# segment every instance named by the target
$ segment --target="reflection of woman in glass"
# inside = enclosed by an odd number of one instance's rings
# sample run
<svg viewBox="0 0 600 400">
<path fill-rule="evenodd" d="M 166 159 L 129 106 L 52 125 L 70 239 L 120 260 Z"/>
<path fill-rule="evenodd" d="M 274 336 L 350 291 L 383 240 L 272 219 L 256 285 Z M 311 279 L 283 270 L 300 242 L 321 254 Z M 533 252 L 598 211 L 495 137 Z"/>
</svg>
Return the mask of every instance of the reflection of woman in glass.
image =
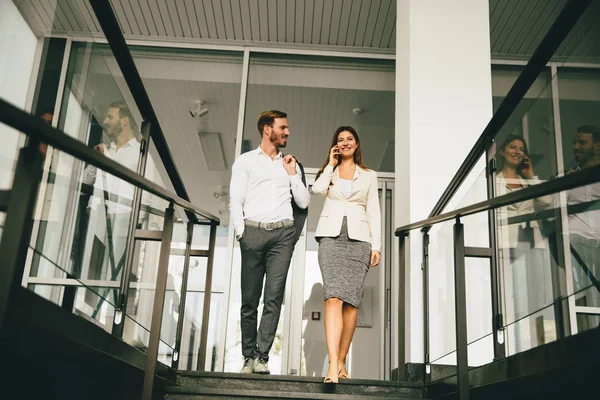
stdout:
<svg viewBox="0 0 600 400">
<path fill-rule="evenodd" d="M 504 269 L 506 310 L 509 323 L 538 310 L 552 302 L 550 286 L 549 257 L 546 240 L 543 236 L 535 213 L 552 205 L 552 199 L 548 196 L 532 199 L 500 208 L 497 213 L 498 225 L 498 234 L 499 260 Z M 535 175 L 525 140 L 520 136 L 510 134 L 500 148 L 496 156 L 498 168 L 496 178 L 496 195 L 500 196 L 540 183 L 539 178 Z M 519 333 L 520 338 L 516 340 L 516 347 L 528 342 L 534 345 L 533 336 L 526 328 Z M 521 221 L 513 221 L 519 216 L 523 217 Z"/>
<path fill-rule="evenodd" d="M 310 296 L 304 304 L 304 318 L 307 322 L 303 333 L 304 343 L 303 349 L 305 360 L 306 376 L 321 376 L 327 348 L 326 347 L 322 318 L 323 314 L 323 300 L 324 296 L 323 285 L 320 283 L 315 283 L 312 288 Z M 313 312 L 317 312 L 319 317 L 313 320 Z"/>
<path fill-rule="evenodd" d="M 345 362 L 357 322 L 358 310 L 362 295 L 362 288 L 369 268 L 378 264 L 380 260 L 381 232 L 381 221 L 376 172 L 367 169 L 362 163 L 360 141 L 357 133 L 352 127 L 342 126 L 336 130 L 325 162 L 318 174 L 312 189 L 313 193 L 327 196 L 314 236 L 319 240 L 318 261 L 322 272 L 325 296 L 325 330 L 329 359 L 329 367 L 324 383 L 337 383 L 338 379 L 348 377 Z"/>
</svg>

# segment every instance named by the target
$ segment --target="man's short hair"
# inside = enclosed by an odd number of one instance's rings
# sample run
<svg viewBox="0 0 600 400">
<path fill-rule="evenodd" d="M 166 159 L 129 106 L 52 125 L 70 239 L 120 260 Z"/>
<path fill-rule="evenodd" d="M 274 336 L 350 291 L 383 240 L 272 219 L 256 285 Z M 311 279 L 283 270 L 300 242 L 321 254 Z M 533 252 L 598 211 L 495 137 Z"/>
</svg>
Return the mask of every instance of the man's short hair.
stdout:
<svg viewBox="0 0 600 400">
<path fill-rule="evenodd" d="M 120 118 L 127 117 L 129 120 L 130 126 L 133 127 L 134 123 L 133 117 L 127 105 L 124 101 L 117 101 L 109 104 L 108 108 L 114 108 L 118 109 Z"/>
<path fill-rule="evenodd" d="M 284 112 L 276 110 L 269 110 L 261 113 L 258 120 L 257 124 L 258 130 L 261 136 L 262 136 L 264 128 L 267 125 L 272 127 L 276 118 L 287 118 L 287 114 Z"/>
<path fill-rule="evenodd" d="M 582 133 L 591 134 L 594 142 L 600 142 L 600 128 L 596 126 L 592 125 L 584 125 L 586 126 L 581 126 L 577 128 L 577 134 Z"/>
</svg>

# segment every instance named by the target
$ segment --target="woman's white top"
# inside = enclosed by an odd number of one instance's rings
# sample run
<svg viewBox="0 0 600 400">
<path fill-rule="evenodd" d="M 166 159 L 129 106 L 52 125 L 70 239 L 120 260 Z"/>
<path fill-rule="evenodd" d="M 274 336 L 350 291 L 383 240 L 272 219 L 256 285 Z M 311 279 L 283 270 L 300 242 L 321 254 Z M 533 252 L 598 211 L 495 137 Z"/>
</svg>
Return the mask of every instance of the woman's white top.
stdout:
<svg viewBox="0 0 600 400">
<path fill-rule="evenodd" d="M 340 189 L 345 197 L 345 198 L 349 198 L 351 196 L 352 192 L 352 180 L 342 179 L 340 178 L 339 183 L 340 181 Z"/>
</svg>

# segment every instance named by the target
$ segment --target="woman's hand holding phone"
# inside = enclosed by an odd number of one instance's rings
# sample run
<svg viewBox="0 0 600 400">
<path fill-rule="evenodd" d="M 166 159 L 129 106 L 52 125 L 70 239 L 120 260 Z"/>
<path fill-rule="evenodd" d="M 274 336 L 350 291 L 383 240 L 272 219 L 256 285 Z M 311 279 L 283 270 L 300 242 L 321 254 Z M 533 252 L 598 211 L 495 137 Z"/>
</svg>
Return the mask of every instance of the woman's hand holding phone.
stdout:
<svg viewBox="0 0 600 400">
<path fill-rule="evenodd" d="M 336 145 L 331 148 L 330 152 L 329 161 L 329 165 L 333 167 L 336 167 L 339 162 L 340 153 L 339 149 L 340 148 Z"/>
<path fill-rule="evenodd" d="M 522 161 L 520 165 L 521 171 L 524 177 L 528 179 L 532 179 L 535 176 L 533 170 L 530 158 L 528 156 L 524 155 Z"/>
</svg>

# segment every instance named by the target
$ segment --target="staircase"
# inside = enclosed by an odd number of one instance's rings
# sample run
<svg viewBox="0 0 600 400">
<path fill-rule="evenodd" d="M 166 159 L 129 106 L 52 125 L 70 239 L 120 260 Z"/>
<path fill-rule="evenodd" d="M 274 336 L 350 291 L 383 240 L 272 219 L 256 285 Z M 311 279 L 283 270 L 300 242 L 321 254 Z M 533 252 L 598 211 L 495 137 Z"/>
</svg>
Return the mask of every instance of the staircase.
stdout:
<svg viewBox="0 0 600 400">
<path fill-rule="evenodd" d="M 423 399 L 423 388 L 421 384 L 410 382 L 396 382 L 354 379 L 342 380 L 338 385 L 325 385 L 321 378 L 289 376 L 276 376 L 249 374 L 194 372 L 182 372 L 177 378 L 177 385 L 167 387 L 165 399 L 174 400 L 227 399 L 334 399 L 338 400 L 401 399 L 414 400 Z"/>
</svg>

